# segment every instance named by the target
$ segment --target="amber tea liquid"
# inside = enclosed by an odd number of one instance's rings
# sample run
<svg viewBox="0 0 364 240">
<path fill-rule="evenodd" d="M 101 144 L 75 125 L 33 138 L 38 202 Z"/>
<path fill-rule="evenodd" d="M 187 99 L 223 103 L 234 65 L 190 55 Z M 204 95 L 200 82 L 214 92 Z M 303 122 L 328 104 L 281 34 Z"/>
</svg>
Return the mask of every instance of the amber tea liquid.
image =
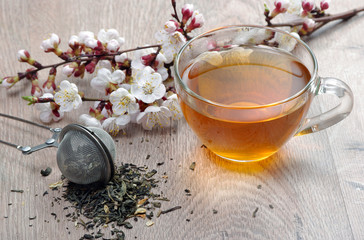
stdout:
<svg viewBox="0 0 364 240">
<path fill-rule="evenodd" d="M 295 134 L 310 104 L 310 100 L 300 101 L 294 101 L 284 104 L 273 104 L 291 97 L 299 92 L 306 86 L 311 77 L 310 72 L 298 59 L 287 53 L 267 48 L 254 47 L 249 49 L 240 47 L 224 51 L 204 53 L 193 61 L 184 71 L 182 77 L 185 83 L 192 91 L 213 103 L 208 104 L 198 101 L 194 104 L 186 104 L 182 99 L 181 107 L 187 121 L 203 143 L 211 150 L 224 158 L 241 161 L 253 161 L 263 159 L 275 153 L 291 137 Z"/>
</svg>

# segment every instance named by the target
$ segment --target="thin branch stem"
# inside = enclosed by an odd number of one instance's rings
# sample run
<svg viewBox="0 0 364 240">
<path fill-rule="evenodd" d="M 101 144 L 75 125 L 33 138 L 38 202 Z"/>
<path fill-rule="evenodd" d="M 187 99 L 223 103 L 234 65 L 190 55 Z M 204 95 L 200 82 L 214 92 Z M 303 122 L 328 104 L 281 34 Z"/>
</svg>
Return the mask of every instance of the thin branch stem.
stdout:
<svg viewBox="0 0 364 240">
<path fill-rule="evenodd" d="M 176 8 L 176 1 L 175 0 L 171 0 L 171 2 L 174 12 L 175 13 L 171 15 L 180 23 L 182 22 L 179 20 L 179 19 Z"/>
<path fill-rule="evenodd" d="M 362 8 L 354 9 L 341 13 L 327 16 L 315 18 L 312 19 L 317 23 L 327 23 L 333 21 L 342 19 L 343 20 L 349 19 L 350 18 L 356 15 L 360 12 L 364 11 L 364 7 L 360 7 Z M 268 26 L 273 27 L 286 27 L 284 26 L 292 27 L 296 26 L 303 25 L 304 21 L 304 19 L 300 19 L 300 20 L 293 21 L 289 23 L 279 23 L 275 24 L 271 23 L 270 25 L 268 22 Z"/>
<path fill-rule="evenodd" d="M 33 74 L 41 70 L 49 68 L 56 68 L 62 65 L 69 63 L 78 61 L 83 62 L 91 61 L 92 60 L 96 58 L 114 57 L 115 56 L 120 55 L 124 53 L 150 48 L 161 48 L 161 45 L 157 44 L 153 45 L 151 45 L 129 49 L 112 53 L 92 54 L 82 54 L 78 56 L 70 58 L 61 62 L 54 64 L 46 65 L 28 72 L 24 73 L 22 78 L 29 74 Z"/>
</svg>

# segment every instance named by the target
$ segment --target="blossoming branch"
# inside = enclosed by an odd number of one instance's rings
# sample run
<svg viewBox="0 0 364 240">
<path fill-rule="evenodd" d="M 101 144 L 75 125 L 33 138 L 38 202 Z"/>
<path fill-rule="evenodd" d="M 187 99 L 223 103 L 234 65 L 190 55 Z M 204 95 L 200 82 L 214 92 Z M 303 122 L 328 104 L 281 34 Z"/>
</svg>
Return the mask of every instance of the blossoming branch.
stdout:
<svg viewBox="0 0 364 240">
<path fill-rule="evenodd" d="M 1 87 L 10 88 L 22 80 L 30 80 L 31 84 L 30 96 L 22 96 L 31 105 L 35 105 L 40 112 L 40 120 L 44 122 L 58 121 L 63 118 L 64 114 L 79 108 L 83 102 L 90 101 L 94 102 L 88 113 L 80 115 L 80 122 L 88 126 L 100 127 L 114 135 L 131 123 L 141 124 L 144 129 L 151 130 L 154 126 L 168 127 L 172 121 L 182 118 L 181 110 L 178 104 L 171 70 L 174 58 L 181 47 L 192 38 L 193 31 L 203 26 L 205 21 L 203 15 L 190 4 L 185 4 L 179 12 L 176 7 L 176 0 L 171 1 L 173 10 L 172 19 L 165 23 L 163 29 L 154 34 L 158 44 L 120 50 L 125 41 L 115 29 L 101 29 L 97 35 L 88 31 L 83 31 L 76 35 L 71 36 L 68 42 L 69 50 L 63 51 L 60 46 L 61 40 L 58 35 L 54 33 L 47 39 L 42 42 L 41 47 L 45 52 L 54 54 L 62 61 L 52 65 L 44 65 L 32 58 L 29 52 L 25 50 L 18 51 L 18 60 L 32 66 L 23 72 L 19 72 L 16 76 L 3 77 L 0 81 Z M 328 22 L 339 19 L 347 19 L 364 10 L 359 9 L 331 16 L 325 12 L 330 6 L 330 0 L 321 0 L 318 7 L 313 0 L 276 0 L 271 11 L 266 3 L 264 14 L 267 26 L 276 27 L 284 27 L 297 37 L 311 34 Z M 100 98 L 88 97 L 71 81 L 75 78 L 84 78 L 91 79 L 90 84 L 91 88 L 99 92 Z M 287 50 L 293 49 L 295 42 L 277 38 L 276 42 L 281 46 L 285 45 Z M 48 77 L 41 85 L 38 77 L 38 71 L 49 69 Z M 56 76 L 60 67 L 64 78 L 57 86 L 56 81 Z M 288 23 L 272 23 L 277 16 L 282 16 Z M 128 54 L 133 51 L 132 59 Z"/>
</svg>

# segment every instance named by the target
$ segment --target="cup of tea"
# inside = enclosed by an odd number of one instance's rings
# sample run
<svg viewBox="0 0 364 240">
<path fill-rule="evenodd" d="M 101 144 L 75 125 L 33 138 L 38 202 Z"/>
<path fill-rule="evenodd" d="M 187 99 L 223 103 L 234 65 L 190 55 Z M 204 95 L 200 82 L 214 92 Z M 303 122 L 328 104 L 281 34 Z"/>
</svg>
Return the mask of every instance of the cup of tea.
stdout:
<svg viewBox="0 0 364 240">
<path fill-rule="evenodd" d="M 228 160 L 241 161 L 258 161 L 266 158 L 277 152 L 288 140 L 295 136 L 317 132 L 333 125 L 344 119 L 351 112 L 353 105 L 353 94 L 349 87 L 339 79 L 319 77 L 317 73 L 318 67 L 316 58 L 311 49 L 297 37 L 282 30 L 259 26 L 228 26 L 209 31 L 192 39 L 183 46 L 176 57 L 174 68 L 176 90 L 179 98 L 179 102 L 186 121 L 204 145 L 217 155 Z M 314 97 L 323 94 L 332 94 L 337 96 L 340 101 L 339 105 L 330 110 L 312 118 L 306 116 Z"/>
</svg>

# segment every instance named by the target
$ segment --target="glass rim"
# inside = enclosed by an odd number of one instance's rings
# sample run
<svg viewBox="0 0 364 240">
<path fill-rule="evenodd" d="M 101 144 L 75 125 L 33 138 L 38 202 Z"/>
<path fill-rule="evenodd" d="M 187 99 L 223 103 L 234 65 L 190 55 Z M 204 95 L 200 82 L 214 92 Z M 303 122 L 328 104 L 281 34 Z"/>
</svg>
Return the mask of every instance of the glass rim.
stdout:
<svg viewBox="0 0 364 240">
<path fill-rule="evenodd" d="M 209 104 L 215 106 L 224 108 L 237 109 L 253 109 L 270 107 L 275 106 L 286 103 L 298 97 L 308 90 L 317 77 L 318 66 L 316 57 L 313 52 L 310 48 L 305 42 L 298 38 L 283 30 L 264 26 L 254 25 L 230 25 L 226 26 L 215 28 L 208 31 L 200 34 L 194 37 L 185 43 L 182 47 L 177 54 L 173 68 L 175 73 L 175 78 L 178 83 L 187 94 L 201 101 Z M 232 29 L 238 29 L 241 28 L 252 28 L 267 29 L 272 31 L 281 33 L 293 38 L 307 50 L 310 55 L 313 62 L 313 73 L 310 79 L 306 85 L 299 91 L 293 95 L 285 99 L 271 103 L 262 105 L 252 106 L 233 106 L 220 103 L 212 101 L 201 96 L 190 89 L 182 80 L 180 74 L 178 70 L 179 61 L 180 57 L 184 51 L 193 41 L 211 33 L 216 32 L 221 30 Z"/>
</svg>

